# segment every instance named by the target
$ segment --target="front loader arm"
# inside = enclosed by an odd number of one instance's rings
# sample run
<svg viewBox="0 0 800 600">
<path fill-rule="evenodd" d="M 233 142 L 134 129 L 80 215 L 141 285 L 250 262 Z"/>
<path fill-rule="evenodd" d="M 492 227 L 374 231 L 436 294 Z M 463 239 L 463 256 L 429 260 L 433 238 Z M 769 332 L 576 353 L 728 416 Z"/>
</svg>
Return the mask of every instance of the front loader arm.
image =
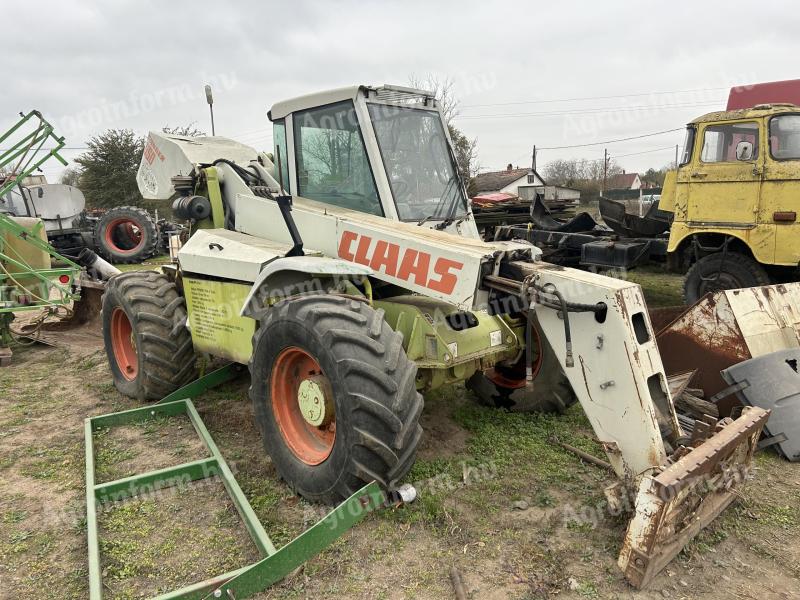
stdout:
<svg viewBox="0 0 800 600">
<path fill-rule="evenodd" d="M 747 408 L 739 419 L 717 421 L 709 417 L 697 426 L 689 439 L 678 423 L 665 373 L 640 285 L 581 271 L 539 263 L 515 262 L 503 266 L 500 278 L 487 278 L 490 286 L 504 285 L 509 291 L 517 281 L 519 293 L 535 314 L 547 343 L 551 345 L 622 485 L 611 485 L 605 492 L 612 508 L 631 506 L 629 496 L 633 497 L 633 512 L 618 561 L 629 582 L 638 588 L 645 587 L 694 535 L 711 522 L 735 499 L 736 489 L 747 477 L 759 436 L 770 413 L 757 408 Z M 569 348 L 563 309 L 558 309 L 556 290 L 563 299 L 569 322 Z"/>
<path fill-rule="evenodd" d="M 540 289 L 558 291 L 570 305 L 605 306 L 605 311 L 568 312 L 572 349 L 572 366 L 568 365 L 565 326 L 562 312 L 534 300 L 532 306 L 547 342 L 551 345 L 618 477 L 631 485 L 640 476 L 664 464 L 667 456 L 665 440 L 673 446 L 681 433 L 669 393 L 666 377 L 640 287 L 636 284 L 583 271 L 540 263 L 514 262 L 503 269 L 505 273 L 520 282 L 532 276 L 531 283 Z M 538 293 L 533 289 L 535 297 L 544 302 L 557 299 L 552 292 Z"/>
</svg>

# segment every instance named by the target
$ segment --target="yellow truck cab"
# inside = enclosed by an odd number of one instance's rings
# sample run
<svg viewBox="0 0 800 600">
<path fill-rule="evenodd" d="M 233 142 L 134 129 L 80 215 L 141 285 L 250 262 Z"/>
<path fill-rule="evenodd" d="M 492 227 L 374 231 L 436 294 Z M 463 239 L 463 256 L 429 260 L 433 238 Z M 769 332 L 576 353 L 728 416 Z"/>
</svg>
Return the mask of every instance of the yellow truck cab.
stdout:
<svg viewBox="0 0 800 600">
<path fill-rule="evenodd" d="M 684 267 L 691 265 L 685 277 L 684 294 L 687 303 L 694 302 L 709 291 L 764 285 L 768 283 L 795 279 L 800 261 L 800 225 L 796 219 L 800 210 L 800 107 L 792 104 L 761 104 L 752 108 L 707 114 L 688 124 L 683 154 L 677 169 L 667 174 L 660 202 L 660 209 L 673 213 L 668 249 L 671 264 Z"/>
</svg>

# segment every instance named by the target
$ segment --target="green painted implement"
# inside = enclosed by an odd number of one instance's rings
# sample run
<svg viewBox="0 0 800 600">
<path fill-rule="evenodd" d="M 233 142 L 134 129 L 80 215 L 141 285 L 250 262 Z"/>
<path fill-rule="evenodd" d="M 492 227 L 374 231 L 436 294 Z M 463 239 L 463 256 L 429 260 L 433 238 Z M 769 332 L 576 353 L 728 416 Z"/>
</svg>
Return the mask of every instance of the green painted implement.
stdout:
<svg viewBox="0 0 800 600">
<path fill-rule="evenodd" d="M 80 299 L 77 281 L 82 267 L 57 253 L 47 242 L 42 221 L 35 219 L 16 219 L 0 212 L 0 366 L 7 364 L 11 356 L 11 347 L 15 340 L 10 327 L 16 312 L 68 304 Z M 66 166 L 66 161 L 58 152 L 64 145 L 64 138 L 56 136 L 52 125 L 35 109 L 24 116 L 12 127 L 0 136 L 0 145 L 7 147 L 0 155 L 0 168 L 5 172 L 0 177 L 0 199 L 2 199 L 52 156 Z M 49 148 L 42 147 L 48 142 L 55 145 Z M 54 259 L 59 266 L 54 267 L 50 264 Z"/>
<path fill-rule="evenodd" d="M 140 408 L 85 419 L 87 521 L 90 600 L 101 600 L 103 589 L 97 517 L 98 510 L 105 504 L 154 493 L 193 481 L 215 477 L 222 482 L 262 558 L 257 562 L 198 583 L 158 596 L 158 600 L 224 598 L 241 600 L 261 591 L 280 580 L 325 548 L 371 512 L 384 504 L 385 495 L 374 481 L 359 490 L 320 521 L 283 547 L 276 549 L 257 517 L 188 396 L 199 393 L 234 378 L 238 372 L 237 365 L 228 365 L 201 378 L 171 395 L 162 402 Z M 207 458 L 100 484 L 95 482 L 95 461 L 93 435 L 98 430 L 178 415 L 186 415 L 208 451 Z"/>
</svg>

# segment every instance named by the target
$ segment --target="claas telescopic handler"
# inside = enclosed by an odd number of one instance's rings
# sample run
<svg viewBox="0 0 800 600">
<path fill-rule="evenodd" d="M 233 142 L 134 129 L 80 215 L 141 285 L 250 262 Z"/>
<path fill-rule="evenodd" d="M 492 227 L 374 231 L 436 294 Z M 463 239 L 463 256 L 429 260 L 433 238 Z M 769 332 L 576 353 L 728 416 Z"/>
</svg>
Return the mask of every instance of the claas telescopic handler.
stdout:
<svg viewBox="0 0 800 600">
<path fill-rule="evenodd" d="M 424 391 L 464 381 L 481 402 L 517 410 L 559 411 L 578 400 L 620 481 L 605 491 L 610 504 L 621 507 L 632 497 L 632 515 L 618 562 L 631 584 L 643 587 L 694 535 L 730 504 L 747 473 L 767 412 L 748 407 L 739 418 L 720 420 L 689 439 L 679 425 L 642 291 L 635 283 L 544 263 L 539 248 L 522 241 L 487 242 L 480 240 L 437 101 L 429 92 L 388 85 L 347 87 L 276 103 L 269 112 L 274 134 L 274 152 L 268 155 L 224 137 L 187 137 L 150 133 L 137 176 L 145 199 L 173 200 L 175 216 L 192 220 L 193 233 L 163 272 L 128 272 L 111 279 L 102 302 L 105 343 L 115 383 L 123 395 L 155 401 L 194 380 L 198 355 L 210 355 L 249 366 L 252 402 L 267 454 L 292 490 L 312 501 L 332 504 L 373 480 L 388 490 L 399 485 L 413 464 L 423 431 L 419 423 Z"/>
</svg>

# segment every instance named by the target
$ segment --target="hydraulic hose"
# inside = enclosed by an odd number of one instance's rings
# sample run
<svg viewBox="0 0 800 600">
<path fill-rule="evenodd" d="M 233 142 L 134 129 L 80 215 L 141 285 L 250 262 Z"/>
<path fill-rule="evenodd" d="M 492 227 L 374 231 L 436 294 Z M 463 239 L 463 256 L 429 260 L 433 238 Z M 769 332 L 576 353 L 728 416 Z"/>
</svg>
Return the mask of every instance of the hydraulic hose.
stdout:
<svg viewBox="0 0 800 600">
<path fill-rule="evenodd" d="M 534 284 L 533 288 L 541 294 L 549 294 L 557 298 L 558 304 L 550 302 L 538 296 L 536 301 L 545 306 L 552 308 L 560 309 L 562 313 L 564 323 L 565 341 L 566 347 L 565 366 L 569 368 L 574 366 L 574 362 L 571 337 L 571 330 L 569 320 L 569 307 L 564 297 L 553 284 L 547 284 L 540 286 Z"/>
</svg>

